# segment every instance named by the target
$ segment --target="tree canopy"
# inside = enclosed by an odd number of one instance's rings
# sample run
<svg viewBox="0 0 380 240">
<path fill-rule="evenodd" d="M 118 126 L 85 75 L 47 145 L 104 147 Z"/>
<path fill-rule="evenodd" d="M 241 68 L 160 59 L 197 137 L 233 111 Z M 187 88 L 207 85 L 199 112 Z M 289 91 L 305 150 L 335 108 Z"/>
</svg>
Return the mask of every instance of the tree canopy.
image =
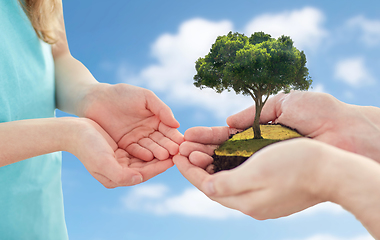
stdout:
<svg viewBox="0 0 380 240">
<path fill-rule="evenodd" d="M 288 93 L 291 89 L 298 90 L 307 90 L 310 86 L 312 82 L 306 64 L 306 57 L 304 53 L 293 46 L 293 42 L 291 38 L 283 35 L 277 39 L 271 37 L 271 35 L 261 32 L 257 32 L 248 37 L 243 34 L 229 32 L 227 35 L 218 37 L 207 55 L 203 58 L 199 58 L 196 62 L 196 67 L 197 73 L 194 77 L 194 85 L 200 88 L 209 87 L 220 93 L 225 90 L 230 91 L 233 89 L 237 94 L 249 95 L 254 99 L 256 106 L 256 114 L 253 126 L 255 135 L 255 138 L 261 138 L 261 134 L 259 124 L 259 119 L 262 108 L 271 94 L 275 94 L 282 90 Z"/>
</svg>

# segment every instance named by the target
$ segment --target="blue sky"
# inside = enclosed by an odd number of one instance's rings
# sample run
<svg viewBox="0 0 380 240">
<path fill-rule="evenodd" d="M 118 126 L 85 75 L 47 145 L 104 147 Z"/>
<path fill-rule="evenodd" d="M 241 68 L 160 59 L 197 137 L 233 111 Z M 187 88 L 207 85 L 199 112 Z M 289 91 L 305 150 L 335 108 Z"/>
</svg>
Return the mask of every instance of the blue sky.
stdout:
<svg viewBox="0 0 380 240">
<path fill-rule="evenodd" d="M 151 89 L 170 107 L 181 124 L 180 132 L 194 126 L 208 126 L 225 125 L 226 117 L 254 103 L 251 99 L 231 93 L 218 94 L 210 90 L 199 90 L 192 85 L 195 61 L 206 54 L 217 36 L 226 34 L 230 31 L 238 31 L 249 35 L 256 31 L 263 31 L 275 37 L 284 34 L 292 38 L 299 49 L 304 50 L 307 57 L 309 71 L 313 81 L 313 91 L 326 92 L 347 103 L 380 107 L 379 95 L 380 73 L 380 2 L 375 0 L 349 1 L 303 1 L 299 0 L 279 1 L 251 1 L 245 0 L 193 1 L 136 1 L 64 0 L 64 9 L 67 34 L 72 54 L 86 65 L 100 82 L 115 83 L 123 82 Z M 74 240 L 165 239 L 216 239 L 327 240 L 368 240 L 372 239 L 361 225 L 353 216 L 334 204 L 326 203 L 289 217 L 276 220 L 258 221 L 223 207 L 210 201 L 184 179 L 175 167 L 143 184 L 133 187 L 108 190 L 91 177 L 79 160 L 69 153 L 63 153 L 63 186 L 67 224 L 70 238 Z M 57 116 L 67 115 L 58 111 Z"/>
</svg>

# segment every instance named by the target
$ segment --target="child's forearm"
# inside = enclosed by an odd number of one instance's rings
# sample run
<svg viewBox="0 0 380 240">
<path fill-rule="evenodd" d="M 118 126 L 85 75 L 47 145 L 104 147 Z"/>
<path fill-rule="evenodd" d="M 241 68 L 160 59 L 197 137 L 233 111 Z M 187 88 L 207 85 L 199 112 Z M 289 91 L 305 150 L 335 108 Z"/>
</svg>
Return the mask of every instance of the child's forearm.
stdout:
<svg viewBox="0 0 380 240">
<path fill-rule="evenodd" d="M 77 60 L 68 53 L 67 53 L 55 58 L 55 68 L 56 90 L 57 108 L 63 111 L 79 116 L 83 116 L 83 109 L 85 106 L 86 97 L 91 94 L 91 89 L 99 84 L 90 72 L 81 62 Z"/>
<path fill-rule="evenodd" d="M 99 84 L 87 68 L 79 61 L 72 56 L 70 52 L 66 35 L 64 20 L 62 13 L 61 26 L 61 31 L 56 32 L 58 39 L 56 43 L 52 45 L 52 54 L 54 59 L 55 69 L 56 91 L 57 108 L 63 111 L 80 116 L 83 116 L 82 111 L 84 101 L 83 101 L 91 87 L 91 86 Z"/>
<path fill-rule="evenodd" d="M 77 122 L 74 118 L 47 118 L 43 119 L 35 119 L 10 122 L 0 123 L 0 167 L 20 161 L 29 158 L 41 155 L 58 151 L 65 151 L 69 149 L 73 138 L 73 134 L 75 134 Z"/>
</svg>

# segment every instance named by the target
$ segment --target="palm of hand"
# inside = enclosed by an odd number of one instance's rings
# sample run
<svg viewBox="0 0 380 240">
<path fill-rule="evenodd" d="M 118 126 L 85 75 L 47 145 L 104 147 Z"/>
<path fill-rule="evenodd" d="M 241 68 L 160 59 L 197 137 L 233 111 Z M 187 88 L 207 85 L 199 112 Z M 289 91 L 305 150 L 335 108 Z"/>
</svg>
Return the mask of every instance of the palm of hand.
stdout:
<svg viewBox="0 0 380 240">
<path fill-rule="evenodd" d="M 173 166 L 173 163 L 171 159 L 166 160 L 162 161 L 162 160 L 155 159 L 151 161 L 147 162 L 132 156 L 126 151 L 122 149 L 118 148 L 115 152 L 115 155 L 118 162 L 121 165 L 123 169 L 128 169 L 128 171 L 134 171 L 140 173 L 144 182 L 155 176 L 165 171 L 169 168 Z"/>
<path fill-rule="evenodd" d="M 150 91 L 125 84 L 112 85 L 104 84 L 98 84 L 91 93 L 86 96 L 84 110 L 84 116 L 94 121 L 101 127 L 100 131 L 107 140 L 108 144 L 112 147 L 112 151 L 108 150 L 105 160 L 99 160 L 102 167 L 91 170 L 93 164 L 90 160 L 87 164 L 89 170 L 94 177 L 107 187 L 112 187 L 132 185 L 145 181 L 173 166 L 172 156 L 178 153 L 179 144 L 183 141 L 183 136 L 177 130 L 179 123 L 175 120 L 169 107 L 167 106 Z M 98 159 L 105 151 L 98 151 L 100 156 L 93 156 Z M 103 148 L 99 144 L 99 149 Z"/>
<path fill-rule="evenodd" d="M 128 186 L 140 183 L 141 181 L 145 181 L 173 166 L 173 163 L 170 159 L 165 161 L 154 160 L 147 162 L 132 156 L 125 150 L 118 147 L 117 143 L 110 137 L 106 131 L 93 121 L 84 118 L 79 120 L 85 123 L 83 128 L 77 138 L 78 142 L 73 144 L 76 150 L 74 152 L 94 178 L 108 188 L 112 188 L 120 186 Z"/>
<path fill-rule="evenodd" d="M 145 89 L 124 84 L 112 85 L 114 86 L 106 85 L 101 87 L 91 99 L 87 105 L 85 112 L 85 116 L 97 122 L 114 140 L 118 145 L 119 148 L 124 150 L 130 155 L 145 161 L 151 161 L 154 159 L 165 160 L 178 153 L 178 146 L 182 141 L 182 136 L 176 129 L 179 125 L 173 116 L 169 108 L 151 92 Z"/>
<path fill-rule="evenodd" d="M 318 158 L 317 154 L 321 148 L 326 146 L 307 139 L 295 139 L 271 145 L 260 151 L 244 163 L 244 167 L 240 167 L 227 171 L 222 171 L 212 175 L 207 174 L 203 169 L 193 165 L 185 156 L 177 155 L 174 160 L 180 172 L 194 185 L 212 199 L 230 208 L 236 209 L 257 219 L 263 219 L 283 217 L 302 210 L 325 200 L 316 193 L 320 191 L 320 185 L 317 188 L 318 176 L 324 176 L 319 174 L 323 169 L 323 164 L 310 158 Z M 278 151 L 282 153 L 281 158 L 278 155 Z M 321 186 L 325 186 L 322 182 Z"/>
</svg>

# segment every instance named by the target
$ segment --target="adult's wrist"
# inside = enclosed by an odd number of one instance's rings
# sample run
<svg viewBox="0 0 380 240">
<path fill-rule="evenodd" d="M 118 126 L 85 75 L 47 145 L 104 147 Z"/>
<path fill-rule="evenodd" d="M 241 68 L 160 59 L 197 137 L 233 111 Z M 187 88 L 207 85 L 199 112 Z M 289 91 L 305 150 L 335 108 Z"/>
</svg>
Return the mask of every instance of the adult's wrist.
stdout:
<svg viewBox="0 0 380 240">
<path fill-rule="evenodd" d="M 335 148 L 327 144 L 315 140 L 307 139 L 302 140 L 303 145 L 299 145 L 299 148 L 304 148 L 304 151 L 308 153 L 305 154 L 308 158 L 309 163 L 305 165 L 305 173 L 308 174 L 304 177 L 309 179 L 309 181 L 303 181 L 303 185 L 306 191 L 310 193 L 314 198 L 319 199 L 320 202 L 331 201 L 332 196 L 336 187 L 335 177 L 334 179 L 336 169 L 334 165 L 335 165 L 334 158 L 331 158 L 331 149 Z"/>
<path fill-rule="evenodd" d="M 378 213 L 380 212 L 380 207 L 378 203 L 380 202 L 380 192 L 378 191 L 380 184 L 380 165 L 371 159 L 352 153 L 337 149 L 337 155 L 336 153 L 334 163 L 331 167 L 335 168 L 333 171 L 335 175 L 334 188 L 329 200 L 340 205 L 345 209 L 353 214 L 373 236 L 380 237 L 380 217 Z"/>
<path fill-rule="evenodd" d="M 379 108 L 367 106 L 367 107 L 360 106 L 350 105 L 350 109 L 347 117 L 345 118 L 350 120 L 345 127 L 346 127 L 346 131 L 350 132 L 349 136 L 351 140 L 352 149 L 350 151 L 364 156 L 374 160 L 380 164 L 380 149 L 377 144 L 380 140 L 380 110 Z"/>
</svg>

